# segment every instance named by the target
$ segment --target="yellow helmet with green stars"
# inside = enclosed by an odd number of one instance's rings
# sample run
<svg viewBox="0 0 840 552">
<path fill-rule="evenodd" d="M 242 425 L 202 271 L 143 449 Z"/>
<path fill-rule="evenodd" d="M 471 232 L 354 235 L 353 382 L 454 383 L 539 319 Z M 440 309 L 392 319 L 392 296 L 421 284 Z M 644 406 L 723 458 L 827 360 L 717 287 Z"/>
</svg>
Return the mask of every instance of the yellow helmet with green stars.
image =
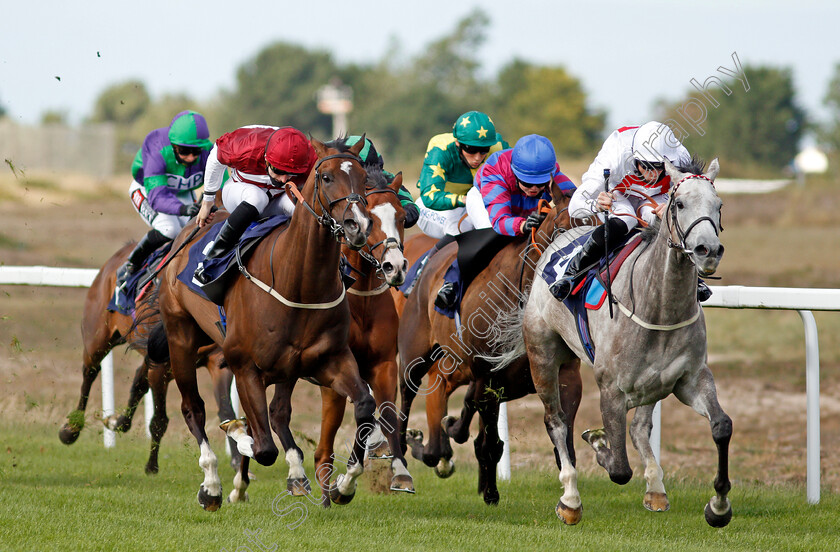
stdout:
<svg viewBox="0 0 840 552">
<path fill-rule="evenodd" d="M 470 111 L 463 114 L 458 118 L 453 126 L 453 135 L 460 143 L 471 146 L 478 147 L 491 147 L 497 143 L 496 130 L 494 124 L 488 115 L 482 112 L 476 111 Z"/>
</svg>

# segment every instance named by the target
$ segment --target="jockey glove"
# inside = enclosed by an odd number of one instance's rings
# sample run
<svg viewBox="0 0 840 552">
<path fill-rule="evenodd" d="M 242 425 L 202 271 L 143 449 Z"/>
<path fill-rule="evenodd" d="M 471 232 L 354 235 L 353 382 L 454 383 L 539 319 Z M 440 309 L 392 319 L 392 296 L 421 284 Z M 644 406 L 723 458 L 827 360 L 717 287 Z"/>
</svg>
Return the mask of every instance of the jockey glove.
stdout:
<svg viewBox="0 0 840 552">
<path fill-rule="evenodd" d="M 525 222 L 523 226 L 523 232 L 527 232 L 533 229 L 538 228 L 547 215 L 543 213 L 534 212 L 527 217 Z"/>
<path fill-rule="evenodd" d="M 185 204 L 180 207 L 179 214 L 181 216 L 187 216 L 191 218 L 195 216 L 200 210 L 200 205 L 196 203 L 190 204 Z"/>
</svg>

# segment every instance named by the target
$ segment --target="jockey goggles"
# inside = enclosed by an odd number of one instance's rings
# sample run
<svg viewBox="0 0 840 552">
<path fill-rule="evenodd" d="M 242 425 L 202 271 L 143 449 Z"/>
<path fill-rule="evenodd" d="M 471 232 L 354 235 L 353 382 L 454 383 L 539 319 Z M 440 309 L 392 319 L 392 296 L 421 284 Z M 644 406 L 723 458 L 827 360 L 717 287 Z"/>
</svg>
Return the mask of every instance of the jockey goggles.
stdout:
<svg viewBox="0 0 840 552">
<path fill-rule="evenodd" d="M 459 146 L 462 151 L 467 154 L 475 154 L 477 153 L 484 154 L 489 153 L 490 147 L 473 146 L 459 142 Z"/>
<path fill-rule="evenodd" d="M 637 158 L 636 162 L 639 168 L 650 171 L 652 170 L 659 171 L 664 170 L 664 162 L 653 162 L 638 160 Z"/>
<path fill-rule="evenodd" d="M 203 148 L 196 146 L 173 145 L 174 152 L 182 157 L 194 155 L 195 156 L 199 156 Z"/>
<path fill-rule="evenodd" d="M 527 183 L 517 178 L 517 183 L 521 186 L 525 188 L 542 188 L 548 186 L 551 182 L 551 180 L 541 183 Z"/>
<path fill-rule="evenodd" d="M 288 176 L 292 179 L 300 177 L 302 173 L 294 173 L 278 169 L 272 166 L 270 163 L 266 162 L 267 168 L 278 176 Z"/>
</svg>

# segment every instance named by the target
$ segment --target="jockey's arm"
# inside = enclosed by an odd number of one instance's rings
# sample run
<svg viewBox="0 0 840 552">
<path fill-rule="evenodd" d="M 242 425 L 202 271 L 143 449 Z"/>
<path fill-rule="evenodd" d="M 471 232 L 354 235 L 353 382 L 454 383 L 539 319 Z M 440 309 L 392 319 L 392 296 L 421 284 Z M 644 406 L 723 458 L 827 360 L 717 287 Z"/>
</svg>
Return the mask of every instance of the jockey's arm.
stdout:
<svg viewBox="0 0 840 552">
<path fill-rule="evenodd" d="M 225 178 L 225 174 L 226 166 L 219 161 L 217 155 L 217 148 L 215 144 L 208 157 L 205 169 L 203 197 L 202 204 L 196 219 L 199 227 L 203 227 L 212 220 L 213 213 L 212 208 L 214 206 L 216 193 L 220 189 Z"/>
</svg>

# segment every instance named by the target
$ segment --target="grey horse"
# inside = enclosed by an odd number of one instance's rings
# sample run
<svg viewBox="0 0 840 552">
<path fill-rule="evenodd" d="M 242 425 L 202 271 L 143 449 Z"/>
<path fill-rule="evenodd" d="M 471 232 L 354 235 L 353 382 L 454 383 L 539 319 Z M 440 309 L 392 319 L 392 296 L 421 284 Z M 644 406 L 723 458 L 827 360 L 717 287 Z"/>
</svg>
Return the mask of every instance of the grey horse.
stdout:
<svg viewBox="0 0 840 552">
<path fill-rule="evenodd" d="M 633 477 L 624 442 L 628 410 L 636 407 L 630 430 L 631 438 L 644 463 L 646 486 L 644 504 L 647 509 L 661 512 L 670 508 L 663 482 L 663 472 L 655 458 L 649 442 L 654 404 L 672 393 L 681 401 L 711 421 L 712 436 L 718 450 L 718 470 L 714 485 L 716 493 L 705 507 L 705 519 L 712 527 L 726 526 L 733 516 L 729 499 L 728 450 L 733 424 L 719 404 L 712 374 L 708 367 L 705 319 L 696 297 L 697 278 L 715 273 L 724 251 L 719 239 L 721 201 L 712 185 L 720 169 L 717 159 L 713 160 L 705 174 L 683 173 L 666 160 L 666 170 L 672 181 L 670 200 L 659 224 L 645 230 L 643 242 L 627 259 L 611 285 L 617 309 L 612 320 L 606 302 L 597 310 L 589 311 L 590 332 L 595 348 L 593 371 L 599 387 L 603 428 L 586 432 L 583 437 L 594 448 L 598 463 L 607 470 L 612 481 L 623 485 Z M 497 370 L 527 351 L 537 392 L 544 405 L 546 429 L 556 450 L 564 493 L 554 510 L 566 524 L 576 524 L 581 518 L 581 500 L 577 487 L 577 474 L 566 445 L 567 429 L 558 394 L 558 367 L 573 358 L 587 359 L 578 336 L 573 316 L 564 304 L 553 298 L 544 279 L 537 277 L 521 316 L 511 316 L 504 325 L 501 339 L 508 341 L 508 353 L 494 359 Z M 567 244 L 584 229 L 575 229 L 559 236 L 542 257 L 536 273 L 540 274 L 552 252 Z"/>
</svg>

